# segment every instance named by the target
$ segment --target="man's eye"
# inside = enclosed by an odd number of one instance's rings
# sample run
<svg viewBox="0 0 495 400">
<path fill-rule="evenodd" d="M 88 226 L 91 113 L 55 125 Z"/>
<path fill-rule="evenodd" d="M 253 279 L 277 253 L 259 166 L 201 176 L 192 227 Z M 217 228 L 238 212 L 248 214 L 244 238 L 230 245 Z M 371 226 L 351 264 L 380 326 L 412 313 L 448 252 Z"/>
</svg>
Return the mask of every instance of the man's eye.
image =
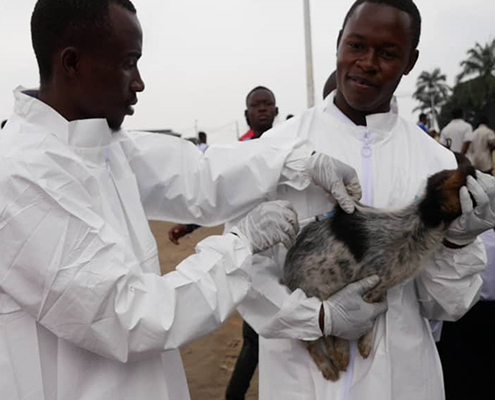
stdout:
<svg viewBox="0 0 495 400">
<path fill-rule="evenodd" d="M 382 57 L 383 58 L 387 60 L 393 60 L 397 58 L 397 54 L 393 52 L 386 51 L 382 51 L 381 55 Z"/>
<path fill-rule="evenodd" d="M 362 50 L 364 47 L 365 46 L 359 43 L 351 42 L 348 43 L 348 44 L 351 49 L 356 50 Z"/>
<path fill-rule="evenodd" d="M 124 66 L 125 69 L 130 69 L 134 68 L 137 64 L 137 59 L 133 58 L 125 61 L 123 66 Z"/>
</svg>

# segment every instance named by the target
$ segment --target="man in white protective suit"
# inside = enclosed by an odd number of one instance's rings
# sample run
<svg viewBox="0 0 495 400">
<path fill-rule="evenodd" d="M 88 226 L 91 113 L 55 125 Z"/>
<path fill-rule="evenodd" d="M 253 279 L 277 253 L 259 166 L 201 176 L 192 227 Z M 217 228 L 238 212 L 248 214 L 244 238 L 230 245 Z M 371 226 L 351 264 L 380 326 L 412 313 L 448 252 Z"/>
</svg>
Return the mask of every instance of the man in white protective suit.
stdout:
<svg viewBox="0 0 495 400">
<path fill-rule="evenodd" d="M 419 276 L 390 290 L 387 297 L 388 311 L 378 317 L 374 332 L 372 354 L 365 360 L 356 351 L 355 341 L 351 345 L 351 360 L 347 371 L 335 382 L 325 380 L 301 340 L 316 340 L 321 330 L 315 317 L 320 307 L 314 298 L 308 300 L 300 290 L 290 293 L 280 282 L 286 251 L 279 246 L 255 258 L 258 264 L 250 292 L 238 308 L 244 318 L 259 334 L 259 400 L 444 400 L 441 366 L 427 319 L 457 320 L 477 301 L 482 282 L 480 275 L 486 265 L 486 255 L 478 235 L 495 225 L 495 178 L 478 172 L 476 180 L 471 177 L 460 192 L 463 215 L 452 223 L 441 246 L 429 259 Z M 337 47 L 337 88 L 321 106 L 312 109 L 265 134 L 260 141 L 277 138 L 309 140 L 320 151 L 354 167 L 362 184 L 364 204 L 381 208 L 406 206 L 422 193 L 428 176 L 443 169 L 456 169 L 455 156 L 421 131 L 415 124 L 406 121 L 390 110 L 391 99 L 402 77 L 410 72 L 417 61 L 421 22 L 419 11 L 411 0 L 358 0 L 351 6 L 339 35 Z M 324 192 L 315 186 L 299 192 L 280 186 L 277 198 L 289 200 L 295 207 L 301 223 L 332 210 Z M 474 208 L 470 193 L 476 202 Z"/>
<path fill-rule="evenodd" d="M 250 289 L 251 256 L 281 242 L 289 246 L 298 229 L 297 216 L 286 201 L 262 202 L 273 197 L 279 184 L 303 190 L 313 181 L 329 192 L 350 213 L 354 206 L 349 195 L 360 196 L 360 187 L 354 170 L 324 154 L 313 152 L 313 146 L 297 138 L 211 147 L 204 156 L 190 142 L 159 134 L 129 133 L 119 129 L 126 115 L 130 115 L 144 84 L 137 67 L 142 48 L 142 33 L 133 4 L 127 0 L 38 0 L 31 21 L 32 40 L 40 71 L 40 90 L 28 91 L 18 87 L 15 92 L 15 110 L 0 138 L 0 398 L 12 400 L 188 400 L 189 394 L 178 347 L 219 327 Z M 208 238 L 198 245 L 196 254 L 182 262 L 174 272 L 160 276 L 157 248 L 147 218 L 214 225 L 236 217 L 252 209 L 236 228 L 221 236 Z M 361 294 L 376 283 L 376 276 L 359 281 L 356 291 L 343 290 L 344 298 L 331 298 L 321 307 L 350 310 L 344 319 L 337 313 L 331 328 L 352 332 L 371 325 L 376 316 L 386 309 L 386 304 L 368 305 L 361 300 Z M 358 311 L 348 306 L 357 300 L 362 306 Z"/>
</svg>

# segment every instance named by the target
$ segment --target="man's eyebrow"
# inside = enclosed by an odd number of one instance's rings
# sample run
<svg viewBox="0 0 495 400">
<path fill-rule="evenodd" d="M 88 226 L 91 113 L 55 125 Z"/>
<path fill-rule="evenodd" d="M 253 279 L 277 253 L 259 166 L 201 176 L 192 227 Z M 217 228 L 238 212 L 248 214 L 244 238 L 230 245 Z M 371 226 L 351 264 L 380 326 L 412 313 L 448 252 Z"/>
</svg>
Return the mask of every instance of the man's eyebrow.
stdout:
<svg viewBox="0 0 495 400">
<path fill-rule="evenodd" d="M 362 35 L 357 33 L 350 33 L 348 36 L 348 38 L 351 37 L 356 39 L 360 39 L 364 40 L 366 38 Z"/>
<path fill-rule="evenodd" d="M 387 42 L 385 43 L 380 47 L 389 48 L 393 48 L 391 47 L 399 49 L 402 47 L 400 46 L 396 43 L 392 42 Z"/>
<path fill-rule="evenodd" d="M 381 47 L 388 48 L 394 47 L 395 48 L 400 49 L 401 47 L 400 45 L 394 42 L 386 42 L 382 44 Z M 349 38 L 350 38 L 362 40 L 366 40 L 365 36 L 362 35 L 358 33 L 351 33 L 346 37 Z"/>
</svg>

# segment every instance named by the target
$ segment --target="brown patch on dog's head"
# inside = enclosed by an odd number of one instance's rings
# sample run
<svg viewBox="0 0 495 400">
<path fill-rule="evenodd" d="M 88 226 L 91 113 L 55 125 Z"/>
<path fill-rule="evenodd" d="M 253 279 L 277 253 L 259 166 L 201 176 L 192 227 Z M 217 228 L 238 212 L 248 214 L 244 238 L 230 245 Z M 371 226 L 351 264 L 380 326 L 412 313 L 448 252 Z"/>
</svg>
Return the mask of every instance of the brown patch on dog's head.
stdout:
<svg viewBox="0 0 495 400">
<path fill-rule="evenodd" d="M 433 175 L 428 179 L 425 202 L 424 203 L 424 213 L 427 217 L 432 219 L 432 223 L 436 220 L 442 221 L 449 223 L 462 214 L 459 196 L 459 192 L 461 187 L 466 185 L 468 175 L 475 177 L 475 169 L 469 165 L 465 165 L 456 170 L 443 170 Z"/>
</svg>

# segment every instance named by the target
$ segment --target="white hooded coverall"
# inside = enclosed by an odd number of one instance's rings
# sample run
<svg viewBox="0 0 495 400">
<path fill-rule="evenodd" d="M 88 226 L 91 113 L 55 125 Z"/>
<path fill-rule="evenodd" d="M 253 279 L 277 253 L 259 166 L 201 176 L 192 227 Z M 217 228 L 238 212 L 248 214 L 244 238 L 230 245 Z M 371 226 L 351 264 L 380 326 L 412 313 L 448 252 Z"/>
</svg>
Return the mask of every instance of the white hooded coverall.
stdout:
<svg viewBox="0 0 495 400">
<path fill-rule="evenodd" d="M 204 156 L 190 142 L 165 135 L 146 133 L 111 133 L 105 120 L 67 121 L 51 108 L 17 88 L 15 110 L 0 138 L 0 399 L 9 400 L 188 400 L 189 395 L 178 347 L 218 327 L 247 292 L 251 281 L 245 269 L 250 268 L 251 252 L 246 243 L 233 234 L 208 238 L 198 245 L 197 254 L 183 261 L 174 272 L 161 277 L 157 249 L 147 219 L 218 224 L 248 211 L 275 191 L 280 182 L 304 189 L 310 182 L 304 163 L 313 150 L 299 140 L 277 140 L 270 144 L 255 141 L 220 147 L 212 146 Z"/>
<path fill-rule="evenodd" d="M 246 321 L 260 334 L 259 347 L 259 400 L 443 400 L 444 396 L 441 366 L 427 319 L 457 320 L 477 301 L 482 281 L 479 274 L 486 266 L 486 256 L 482 242 L 478 239 L 474 243 L 462 249 L 448 249 L 443 246 L 433 255 L 417 278 L 388 291 L 388 311 L 377 319 L 372 354 L 364 361 L 353 344 L 351 363 L 338 382 L 326 381 L 300 339 L 314 340 L 320 335 L 317 316 L 295 322 L 288 290 L 279 283 L 286 252 L 281 246 L 267 252 L 271 257 L 254 256 L 258 265 L 249 294 L 238 308 Z M 377 207 L 402 207 L 411 203 L 422 193 L 428 176 L 443 169 L 456 169 L 456 162 L 452 153 L 437 143 L 413 124 L 407 122 L 392 112 L 367 116 L 367 126 L 357 126 L 336 108 L 331 94 L 322 106 L 312 109 L 265 134 L 261 140 L 282 137 L 287 139 L 299 137 L 311 141 L 316 149 L 356 168 L 363 190 L 363 203 Z M 324 192 L 317 187 L 312 186 L 302 192 L 280 187 L 278 197 L 292 202 L 301 221 L 327 212 L 332 208 Z"/>
</svg>

